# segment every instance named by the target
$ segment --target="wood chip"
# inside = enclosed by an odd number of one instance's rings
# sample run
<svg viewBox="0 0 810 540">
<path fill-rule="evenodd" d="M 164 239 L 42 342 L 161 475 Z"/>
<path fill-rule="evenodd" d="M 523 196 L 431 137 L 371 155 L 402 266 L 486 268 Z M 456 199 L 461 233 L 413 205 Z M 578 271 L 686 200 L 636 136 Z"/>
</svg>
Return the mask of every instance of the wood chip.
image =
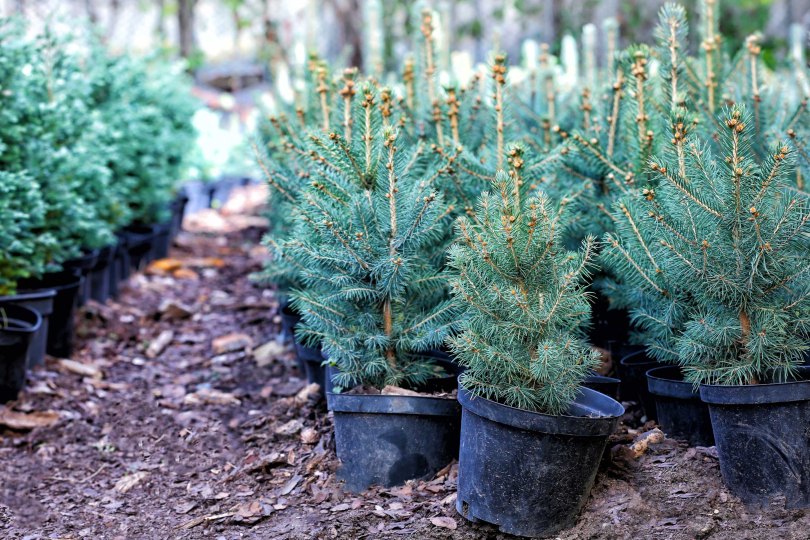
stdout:
<svg viewBox="0 0 810 540">
<path fill-rule="evenodd" d="M 60 359 L 59 362 L 60 367 L 72 373 L 85 377 L 96 379 L 101 379 L 103 375 L 100 369 L 92 365 L 79 362 L 67 359 Z"/>
<path fill-rule="evenodd" d="M 158 337 L 151 342 L 148 347 L 145 353 L 148 359 L 153 359 L 160 355 L 172 341 L 174 337 L 174 332 L 171 330 L 165 330 L 160 333 Z"/>
<path fill-rule="evenodd" d="M 660 429 L 656 428 L 640 435 L 629 448 L 633 453 L 634 457 L 637 458 L 644 454 L 644 452 L 648 449 L 650 444 L 655 444 L 664 441 L 665 437 L 663 432 Z"/>
<path fill-rule="evenodd" d="M 0 409 L 0 425 L 4 425 L 15 430 L 30 430 L 41 427 L 47 427 L 57 422 L 60 417 L 59 413 L 52 411 L 25 413 L 13 411 L 4 407 Z"/>
<path fill-rule="evenodd" d="M 222 336 L 213 340 L 212 345 L 214 354 L 218 355 L 252 348 L 253 342 L 249 335 L 243 334 L 231 334 L 224 336 Z"/>
<path fill-rule="evenodd" d="M 284 496 L 289 494 L 294 489 L 303 478 L 303 476 L 299 475 L 294 475 L 285 485 L 278 493 L 279 496 Z"/>
<path fill-rule="evenodd" d="M 253 355 L 258 367 L 265 367 L 269 365 L 273 362 L 283 357 L 287 353 L 287 348 L 274 339 L 253 350 Z"/>
<path fill-rule="evenodd" d="M 436 526 L 453 530 L 457 530 L 457 523 L 453 518 L 444 516 L 439 516 L 430 518 L 431 523 Z"/>
<path fill-rule="evenodd" d="M 121 493 L 126 493 L 141 482 L 145 478 L 150 474 L 145 471 L 140 471 L 130 475 L 127 475 L 122 478 L 115 484 L 114 489 Z"/>
</svg>

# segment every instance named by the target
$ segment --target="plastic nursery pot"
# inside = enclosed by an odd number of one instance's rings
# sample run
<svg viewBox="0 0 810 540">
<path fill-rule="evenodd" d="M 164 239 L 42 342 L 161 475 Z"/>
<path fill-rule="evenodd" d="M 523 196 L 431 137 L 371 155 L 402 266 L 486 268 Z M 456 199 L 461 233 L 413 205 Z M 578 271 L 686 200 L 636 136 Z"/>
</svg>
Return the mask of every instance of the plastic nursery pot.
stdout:
<svg viewBox="0 0 810 540">
<path fill-rule="evenodd" d="M 303 363 L 305 372 L 309 383 L 317 383 L 322 390 L 325 385 L 325 369 L 322 364 L 324 359 L 321 351 L 321 347 L 308 347 L 301 344 L 297 338 L 294 342 L 294 346 L 297 362 Z"/>
<path fill-rule="evenodd" d="M 100 249 L 96 264 L 90 271 L 85 289 L 89 297 L 98 302 L 103 303 L 110 297 L 110 267 L 114 260 L 116 249 L 116 245 L 111 245 Z"/>
<path fill-rule="evenodd" d="M 185 188 L 181 188 L 178 192 L 176 197 L 170 207 L 172 212 L 172 216 L 170 222 L 170 243 L 182 229 L 182 225 L 186 207 L 190 200 Z"/>
<path fill-rule="evenodd" d="M 327 392 L 327 405 L 334 415 L 336 452 L 342 464 L 337 473 L 345 482 L 344 490 L 360 492 L 373 484 L 389 487 L 404 484 L 407 480 L 431 477 L 458 456 L 461 409 L 457 400 L 443 397 L 387 395 L 343 394 Z"/>
<path fill-rule="evenodd" d="M 647 382 L 646 372 L 653 368 L 664 367 L 661 363 L 648 357 L 646 351 L 642 350 L 629 355 L 621 359 L 618 366 L 619 379 L 621 380 L 620 393 L 622 401 L 640 401 L 644 414 L 648 421 L 657 419 L 656 405 L 654 396 L 650 393 Z"/>
<path fill-rule="evenodd" d="M 34 293 L 44 290 L 51 290 L 55 291 L 52 311 L 49 317 L 46 352 L 53 357 L 68 358 L 73 352 L 74 316 L 80 289 L 85 279 L 78 270 L 61 272 L 45 274 L 40 280 L 23 280 L 18 285 L 22 291 Z"/>
<path fill-rule="evenodd" d="M 609 299 L 597 291 L 592 309 L 592 318 L 593 324 L 589 333 L 589 338 L 590 342 L 599 347 L 609 349 L 609 343 L 626 343 L 630 326 L 628 314 L 625 310 L 615 309 L 610 309 Z"/>
<path fill-rule="evenodd" d="M 596 374 L 592 374 L 587 376 L 583 382 L 583 386 L 603 394 L 617 401 L 619 391 L 620 381 L 619 379 L 601 376 Z"/>
<path fill-rule="evenodd" d="M 714 438 L 708 406 L 701 401 L 699 392 L 693 384 L 684 380 L 681 370 L 678 366 L 666 366 L 651 369 L 647 372 L 648 388 L 656 401 L 657 421 L 669 438 L 687 441 L 692 446 L 714 446 Z"/>
<path fill-rule="evenodd" d="M 166 221 L 168 222 L 155 224 L 154 227 L 156 232 L 154 240 L 151 247 L 151 251 L 148 256 L 149 262 L 156 260 L 167 258 L 169 252 L 171 241 L 170 235 L 171 221 Z"/>
<path fill-rule="evenodd" d="M 0 296 L 0 304 L 14 304 L 23 306 L 37 311 L 41 317 L 41 323 L 31 340 L 27 366 L 29 368 L 43 364 L 46 352 L 50 317 L 53 311 L 56 291 L 52 289 L 26 290 L 18 284 L 17 294 L 9 296 Z"/>
<path fill-rule="evenodd" d="M 571 405 L 566 415 L 555 416 L 518 409 L 473 395 L 463 389 L 459 389 L 459 401 L 463 407 L 456 509 L 466 518 L 474 522 L 483 521 L 496 525 L 502 532 L 524 536 L 546 536 L 573 524 L 587 500 L 610 434 L 614 432 L 624 411 L 620 403 L 591 389 L 583 388 L 581 394 Z"/>
<path fill-rule="evenodd" d="M 700 385 L 700 398 L 708 404 L 724 483 L 745 504 L 767 505 L 775 495 L 784 495 L 786 508 L 805 508 L 810 507 L 810 421 L 810 367 L 799 368 L 798 379 L 792 382 L 738 386 Z"/>
<path fill-rule="evenodd" d="M 301 320 L 301 316 L 287 303 L 283 305 L 280 301 L 281 333 L 281 338 L 285 343 L 294 340 L 294 329 Z"/>
<path fill-rule="evenodd" d="M 34 309 L 20 305 L 4 303 L 0 305 L 2 318 L 0 318 L 0 404 L 16 399 L 25 382 L 28 357 L 31 343 L 36 333 L 40 330 L 42 322 L 41 315 Z"/>
<path fill-rule="evenodd" d="M 117 298 L 121 282 L 128 279 L 130 272 L 130 262 L 128 244 L 128 237 L 122 230 L 117 234 L 118 242 L 115 248 L 115 254 L 112 263 L 109 267 L 109 296 L 112 298 Z"/>
<path fill-rule="evenodd" d="M 128 250 L 130 262 L 130 267 L 131 271 L 141 271 L 150 261 L 150 255 L 152 251 L 155 240 L 158 235 L 157 227 L 152 225 L 130 225 L 126 230 Z"/>
<path fill-rule="evenodd" d="M 89 275 L 98 262 L 99 256 L 99 250 L 87 250 L 80 256 L 63 262 L 62 265 L 66 271 L 77 270 L 85 277 L 85 281 L 81 286 L 78 294 L 77 303 L 77 307 L 83 306 L 90 294 Z"/>
</svg>

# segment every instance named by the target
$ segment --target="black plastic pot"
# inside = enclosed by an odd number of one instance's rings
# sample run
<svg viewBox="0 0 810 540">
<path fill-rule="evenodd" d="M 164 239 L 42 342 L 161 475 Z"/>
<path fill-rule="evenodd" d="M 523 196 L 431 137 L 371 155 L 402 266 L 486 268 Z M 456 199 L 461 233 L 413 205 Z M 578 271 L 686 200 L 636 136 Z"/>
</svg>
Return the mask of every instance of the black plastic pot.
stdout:
<svg viewBox="0 0 810 540">
<path fill-rule="evenodd" d="M 592 325 L 589 334 L 589 341 L 595 345 L 609 350 L 612 344 L 622 344 L 627 342 L 630 325 L 628 313 L 624 310 L 618 309 L 610 309 L 610 304 L 609 299 L 598 291 L 594 291 L 594 302 L 592 306 Z"/>
<path fill-rule="evenodd" d="M 56 291 L 53 303 L 53 310 L 49 318 L 49 323 L 47 333 L 47 346 L 46 351 L 49 355 L 60 358 L 69 358 L 73 351 L 74 323 L 74 316 L 80 289 L 86 279 L 77 271 L 70 271 L 44 275 L 42 280 L 37 283 L 37 287 Z"/>
<path fill-rule="evenodd" d="M 601 376 L 594 374 L 586 377 L 583 383 L 584 387 L 589 388 L 605 395 L 615 400 L 618 400 L 620 381 L 619 379 Z"/>
<path fill-rule="evenodd" d="M 656 403 L 657 416 L 656 420 L 661 426 L 669 438 L 688 441 L 691 446 L 702 446 L 707 447 L 714 446 L 714 438 L 708 405 L 701 401 L 700 394 L 692 383 L 684 381 L 681 369 L 676 366 L 666 366 L 651 369 L 647 372 L 648 388 L 653 395 Z"/>
<path fill-rule="evenodd" d="M 614 432 L 624 409 L 617 401 L 585 387 L 580 395 L 572 404 L 566 416 L 556 416 L 526 411 L 474 396 L 464 389 L 459 390 L 459 400 L 463 408 L 456 510 L 472 522 L 483 521 L 496 525 L 502 532 L 524 536 L 546 536 L 573 524 L 587 499 L 610 434 Z"/>
<path fill-rule="evenodd" d="M 185 188 L 181 188 L 178 192 L 176 197 L 171 204 L 172 216 L 170 222 L 170 243 L 182 229 L 182 225 L 185 213 L 185 211 L 190 199 Z"/>
<path fill-rule="evenodd" d="M 322 364 L 323 360 L 322 352 L 320 347 L 308 347 L 299 343 L 297 339 L 294 342 L 294 346 L 297 362 L 302 362 L 304 365 L 304 369 L 309 383 L 317 383 L 323 390 L 325 383 L 325 370 Z"/>
<path fill-rule="evenodd" d="M 42 322 L 41 315 L 34 309 L 20 305 L 4 303 L 0 305 L 2 311 L 0 319 L 0 404 L 16 399 L 20 391 L 24 387 L 30 346 L 36 333 L 40 330 Z"/>
<path fill-rule="evenodd" d="M 158 230 L 156 226 L 152 225 L 130 225 L 125 231 L 127 238 L 127 243 L 130 262 L 130 270 L 136 272 L 144 269 L 146 265 L 150 262 L 150 255 L 152 251 L 155 240 L 158 234 Z"/>
<path fill-rule="evenodd" d="M 110 296 L 110 267 L 114 260 L 117 247 L 116 244 L 102 248 L 99 252 L 96 264 L 91 270 L 88 277 L 89 278 L 85 288 L 88 292 L 89 297 L 98 302 L 103 304 Z"/>
<path fill-rule="evenodd" d="M 455 399 L 420 396 L 335 394 L 330 392 L 328 396 L 328 408 L 334 413 L 336 451 L 341 463 L 337 475 L 346 482 L 344 489 L 351 492 L 359 492 L 374 484 L 388 487 L 404 484 L 407 480 L 429 478 L 458 457 L 459 433 L 461 418 L 461 407 Z"/>
<path fill-rule="evenodd" d="M 794 382 L 737 386 L 700 385 L 700 397 L 708 404 L 724 483 L 744 504 L 767 505 L 775 495 L 784 495 L 786 508 L 810 508 L 810 368 L 799 368 L 799 379 Z"/>
<path fill-rule="evenodd" d="M 155 224 L 154 227 L 156 232 L 148 258 L 150 262 L 166 258 L 169 252 L 171 241 L 170 235 L 171 221 L 166 221 L 168 222 Z"/>
<path fill-rule="evenodd" d="M 84 284 L 83 282 L 78 292 L 77 303 L 78 307 L 82 306 L 89 297 L 90 292 L 89 275 L 98 262 L 99 256 L 99 250 L 86 250 L 82 256 L 70 259 L 62 263 L 63 268 L 68 271 L 73 270 L 77 270 L 80 274 L 86 278 Z"/>
<path fill-rule="evenodd" d="M 618 366 L 619 378 L 621 382 L 620 387 L 620 396 L 623 401 L 640 401 L 647 420 L 655 420 L 657 416 L 654 396 L 650 393 L 647 382 L 646 372 L 653 368 L 664 367 L 661 363 L 648 357 L 645 351 L 641 350 L 622 358 Z"/>
<path fill-rule="evenodd" d="M 301 320 L 301 317 L 288 303 L 281 305 L 280 315 L 281 319 L 281 337 L 284 342 L 288 342 L 295 339 L 294 334 L 294 329 Z"/>
<path fill-rule="evenodd" d="M 227 202 L 229 197 L 235 186 L 239 185 L 240 179 L 234 178 L 223 178 L 213 184 L 213 190 L 211 194 L 210 207 L 215 208 L 219 208 Z"/>
<path fill-rule="evenodd" d="M 43 364 L 46 352 L 49 327 L 49 320 L 54 308 L 54 300 L 57 292 L 53 289 L 27 290 L 23 288 L 27 283 L 23 282 L 18 285 L 18 291 L 16 295 L 0 297 L 0 304 L 15 304 L 35 310 L 40 314 L 41 323 L 31 339 L 27 368 Z"/>
<path fill-rule="evenodd" d="M 115 248 L 115 254 L 112 263 L 109 267 L 109 297 L 116 298 L 119 292 L 120 284 L 128 279 L 130 272 L 130 263 L 128 243 L 128 236 L 122 231 L 117 234 L 118 242 Z"/>
<path fill-rule="evenodd" d="M 183 187 L 183 192 L 187 198 L 187 202 L 184 211 L 190 213 L 195 213 L 199 211 L 210 207 L 210 201 L 213 190 L 210 184 L 196 180 L 187 182 Z"/>
</svg>

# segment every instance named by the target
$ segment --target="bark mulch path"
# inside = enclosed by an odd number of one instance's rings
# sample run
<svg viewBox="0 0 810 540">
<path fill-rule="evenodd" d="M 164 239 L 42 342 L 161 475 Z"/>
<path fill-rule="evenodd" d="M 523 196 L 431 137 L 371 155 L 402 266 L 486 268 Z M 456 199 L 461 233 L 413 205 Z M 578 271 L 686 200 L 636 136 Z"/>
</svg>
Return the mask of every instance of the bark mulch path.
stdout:
<svg viewBox="0 0 810 540">
<path fill-rule="evenodd" d="M 275 341 L 278 332 L 277 301 L 272 293 L 254 285 L 247 276 L 260 268 L 264 253 L 257 245 L 261 231 L 251 228 L 222 235 L 182 235 L 161 271 L 133 277 L 118 302 L 88 305 L 79 315 L 79 337 L 72 363 L 49 358 L 44 368 L 36 370 L 19 400 L 0 410 L 0 539 L 70 538 L 107 539 L 300 539 L 321 538 L 506 539 L 492 527 L 469 524 L 455 512 L 456 465 L 451 465 L 437 477 L 392 489 L 372 488 L 358 495 L 343 492 L 337 478 L 331 418 L 322 399 L 296 372 L 291 350 Z M 723 488 L 714 449 L 692 448 L 668 439 L 653 445 L 639 458 L 630 458 L 627 446 L 637 434 L 624 428 L 612 438 L 613 460 L 606 460 L 579 524 L 556 535 L 559 539 L 810 539 L 810 517 L 807 511 L 787 510 L 778 501 L 764 509 L 746 508 Z"/>
</svg>

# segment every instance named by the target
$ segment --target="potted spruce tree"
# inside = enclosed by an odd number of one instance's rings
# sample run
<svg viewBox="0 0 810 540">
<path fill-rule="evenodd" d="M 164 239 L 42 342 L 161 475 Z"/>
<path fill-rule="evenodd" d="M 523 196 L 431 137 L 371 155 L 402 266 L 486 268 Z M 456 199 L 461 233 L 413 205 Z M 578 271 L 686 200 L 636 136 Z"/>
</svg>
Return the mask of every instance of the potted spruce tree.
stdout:
<svg viewBox="0 0 810 540">
<path fill-rule="evenodd" d="M 641 375 L 657 411 L 656 420 L 670 438 L 686 440 L 695 446 L 713 446 L 714 439 L 708 406 L 701 401 L 697 387 L 685 379 L 680 369 L 677 342 L 691 316 L 700 307 L 689 289 L 690 284 L 682 280 L 665 261 L 666 251 L 662 248 L 660 228 L 672 226 L 668 220 L 663 220 L 658 212 L 658 202 L 662 190 L 689 183 L 696 157 L 689 153 L 695 146 L 695 134 L 699 124 L 695 116 L 682 107 L 676 107 L 671 114 L 665 134 L 668 141 L 658 156 L 654 156 L 650 166 L 654 174 L 650 184 L 639 192 L 620 198 L 612 209 L 615 225 L 614 231 L 604 236 L 601 260 L 605 267 L 611 269 L 623 286 L 617 289 L 616 300 L 630 307 L 631 319 L 647 350 L 646 355 L 660 364 L 648 367 Z"/>
<path fill-rule="evenodd" d="M 561 245 L 562 229 L 568 217 L 569 200 L 563 199 L 558 207 L 543 194 L 526 198 L 512 176 L 499 171 L 490 191 L 479 198 L 477 223 L 461 216 L 457 222 L 457 242 L 450 251 L 450 265 L 455 271 L 452 294 L 464 314 L 461 334 L 448 340 L 456 360 L 467 369 L 460 377 L 459 400 L 463 408 L 457 510 L 468 519 L 496 524 L 503 532 L 527 536 L 545 536 L 572 524 L 587 499 L 609 436 L 615 429 L 623 409 L 617 401 L 580 385 L 599 361 L 597 353 L 582 341 L 580 325 L 591 316 L 584 282 L 593 255 L 595 239 L 587 238 L 581 251 L 569 252 Z"/>
<path fill-rule="evenodd" d="M 668 350 L 681 366 L 686 380 L 698 385 L 701 399 L 708 404 L 724 482 L 745 503 L 765 504 L 775 495 L 783 495 L 789 508 L 810 506 L 810 460 L 810 445 L 805 433 L 810 407 L 810 375 L 800 366 L 807 347 L 807 320 L 810 279 L 806 257 L 808 198 L 788 189 L 794 169 L 793 151 L 788 143 L 775 142 L 766 157 L 758 164 L 750 141 L 757 128 L 742 104 L 725 110 L 718 121 L 721 155 L 715 157 L 706 144 L 690 136 L 664 159 L 654 159 L 650 166 L 658 180 L 656 188 L 646 193 L 648 226 L 661 267 L 689 300 L 682 305 L 673 302 L 671 311 L 681 318 L 682 331 L 673 337 Z M 644 253 L 630 253 L 631 260 L 638 263 Z"/>
<path fill-rule="evenodd" d="M 432 358 L 429 351 L 441 344 L 455 323 L 453 305 L 447 297 L 446 277 L 436 262 L 442 259 L 437 241 L 450 225 L 445 204 L 433 188 L 437 170 L 413 168 L 420 149 L 401 146 L 394 129 L 360 125 L 367 135 L 361 148 L 349 148 L 344 139 L 333 132 L 327 137 L 312 136 L 313 152 L 327 159 L 316 159 L 310 186 L 303 192 L 296 232 L 280 246 L 285 259 L 299 266 L 305 287 L 292 291 L 293 305 L 304 318 L 297 335 L 309 345 L 319 343 L 336 372 L 326 384 L 352 391 L 344 393 L 328 392 L 327 403 L 334 416 L 337 454 L 342 463 L 339 473 L 349 491 L 361 491 L 373 483 L 389 486 L 432 475 L 457 456 L 460 407 L 450 393 L 457 384 L 449 373 L 453 364 Z M 375 90 L 369 85 L 366 105 L 370 107 Z M 431 394 L 436 390 L 446 392 L 441 398 Z"/>
</svg>

